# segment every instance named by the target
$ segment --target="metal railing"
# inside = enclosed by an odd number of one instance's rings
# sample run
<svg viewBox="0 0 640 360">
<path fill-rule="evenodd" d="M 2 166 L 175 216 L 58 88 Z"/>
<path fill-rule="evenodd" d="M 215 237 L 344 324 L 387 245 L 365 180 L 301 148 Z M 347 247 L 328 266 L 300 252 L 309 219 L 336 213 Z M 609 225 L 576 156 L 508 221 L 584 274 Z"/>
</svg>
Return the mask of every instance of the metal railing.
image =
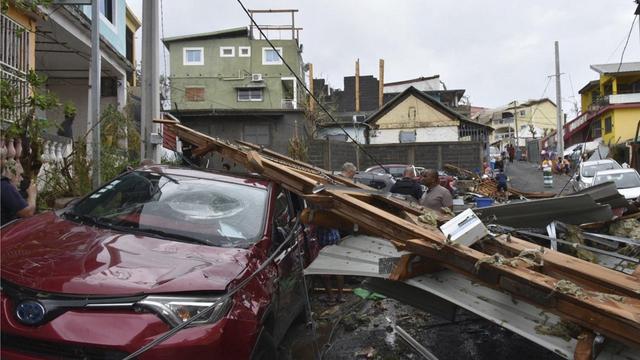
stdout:
<svg viewBox="0 0 640 360">
<path fill-rule="evenodd" d="M 13 20 L 4 14 L 0 14 L 0 79 L 9 84 L 9 88 L 15 92 L 8 94 L 12 105 L 8 108 L 2 109 L 0 113 L 0 119 L 7 121 L 14 121 L 25 115 L 24 103 L 29 94 L 29 89 L 27 81 L 27 74 L 30 68 L 30 52 L 29 31 L 24 27 Z"/>
</svg>

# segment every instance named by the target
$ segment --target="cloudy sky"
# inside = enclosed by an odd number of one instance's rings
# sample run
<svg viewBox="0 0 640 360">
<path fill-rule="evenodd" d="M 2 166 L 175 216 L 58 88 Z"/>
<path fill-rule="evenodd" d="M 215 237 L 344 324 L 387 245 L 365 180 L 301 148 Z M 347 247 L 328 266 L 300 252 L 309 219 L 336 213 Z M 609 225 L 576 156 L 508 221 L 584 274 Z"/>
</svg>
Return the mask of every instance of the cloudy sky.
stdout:
<svg viewBox="0 0 640 360">
<path fill-rule="evenodd" d="M 304 46 L 303 60 L 314 64 L 315 77 L 325 77 L 333 87 L 342 88 L 342 77 L 354 74 L 354 61 L 360 58 L 361 74 L 378 75 L 378 59 L 385 59 L 385 82 L 439 74 L 449 89 L 465 88 L 472 105 L 489 107 L 502 105 L 516 99 L 523 100 L 547 96 L 555 100 L 555 82 L 547 83 L 554 72 L 554 40 L 560 41 L 563 105 L 569 116 L 578 90 L 590 80 L 597 78 L 597 74 L 589 68 L 589 64 L 618 63 L 634 17 L 635 3 L 631 0 L 483 0 L 434 1 L 430 0 L 325 0 L 319 1 L 243 0 L 249 9 L 297 8 L 296 25 L 303 27 L 300 38 Z M 248 25 L 250 21 L 235 0 L 163 0 L 164 36 L 183 35 Z M 636 21 L 624 57 L 624 62 L 640 61 L 640 27 Z M 142 13 L 142 0 L 127 0 L 138 16 Z M 286 19 L 263 17 L 257 23 L 284 23 Z"/>
</svg>

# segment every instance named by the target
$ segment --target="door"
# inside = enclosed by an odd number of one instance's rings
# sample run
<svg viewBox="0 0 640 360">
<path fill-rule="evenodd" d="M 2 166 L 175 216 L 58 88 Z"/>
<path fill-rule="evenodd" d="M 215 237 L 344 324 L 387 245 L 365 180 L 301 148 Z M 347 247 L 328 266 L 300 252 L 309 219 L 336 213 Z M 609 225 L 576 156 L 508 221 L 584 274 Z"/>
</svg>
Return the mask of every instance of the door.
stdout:
<svg viewBox="0 0 640 360">
<path fill-rule="evenodd" d="M 278 299 L 276 313 L 276 319 L 273 336 L 277 343 L 286 332 L 290 324 L 303 309 L 304 303 L 304 290 L 302 282 L 302 275 L 303 265 L 301 261 L 299 252 L 304 241 L 304 233 L 301 226 L 294 229 L 297 213 L 293 205 L 291 193 L 281 188 L 276 194 L 273 224 L 274 229 L 272 251 L 274 251 L 290 236 L 295 237 L 276 256 L 274 262 L 277 267 L 278 273 L 277 289 Z"/>
</svg>

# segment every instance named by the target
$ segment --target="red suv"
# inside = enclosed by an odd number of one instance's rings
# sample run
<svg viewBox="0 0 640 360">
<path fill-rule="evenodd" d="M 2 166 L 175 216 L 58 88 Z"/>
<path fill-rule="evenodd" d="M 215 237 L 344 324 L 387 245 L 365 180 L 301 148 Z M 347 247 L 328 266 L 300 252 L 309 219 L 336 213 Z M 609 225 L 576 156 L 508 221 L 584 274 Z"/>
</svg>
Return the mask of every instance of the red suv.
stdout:
<svg viewBox="0 0 640 360">
<path fill-rule="evenodd" d="M 294 195 L 265 179 L 206 172 L 182 168 L 152 167 L 124 174 L 66 209 L 12 222 L 2 228 L 1 248 L 1 358 L 6 359 L 121 359 L 203 311 L 208 313 L 136 358 L 141 359 L 224 359 L 275 358 L 277 345 L 294 319 L 304 313 L 303 255 L 306 237 L 295 219 L 304 204 Z M 275 259 L 236 292 L 235 287 L 253 274 L 268 258 Z"/>
</svg>

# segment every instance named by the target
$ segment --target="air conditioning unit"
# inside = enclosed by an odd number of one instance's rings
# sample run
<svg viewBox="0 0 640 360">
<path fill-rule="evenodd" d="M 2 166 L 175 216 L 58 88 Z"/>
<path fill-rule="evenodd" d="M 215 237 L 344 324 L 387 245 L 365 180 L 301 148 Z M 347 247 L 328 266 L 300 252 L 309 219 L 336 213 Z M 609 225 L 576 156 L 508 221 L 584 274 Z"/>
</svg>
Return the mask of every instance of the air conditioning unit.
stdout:
<svg viewBox="0 0 640 360">
<path fill-rule="evenodd" d="M 251 81 L 254 82 L 259 82 L 263 80 L 262 75 L 263 74 L 257 73 L 251 75 Z"/>
</svg>

